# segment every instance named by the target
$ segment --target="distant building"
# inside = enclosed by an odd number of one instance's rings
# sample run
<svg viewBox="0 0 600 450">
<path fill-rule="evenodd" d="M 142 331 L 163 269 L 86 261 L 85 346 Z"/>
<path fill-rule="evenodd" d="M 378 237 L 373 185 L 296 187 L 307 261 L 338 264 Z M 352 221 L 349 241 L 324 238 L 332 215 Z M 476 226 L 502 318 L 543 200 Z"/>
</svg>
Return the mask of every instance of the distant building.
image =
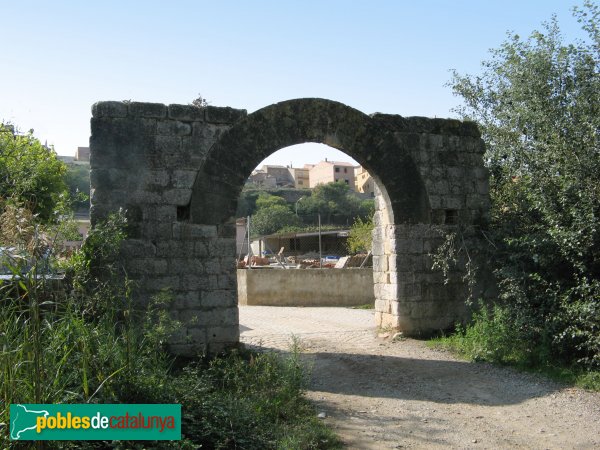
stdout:
<svg viewBox="0 0 600 450">
<path fill-rule="evenodd" d="M 275 178 L 277 187 L 295 187 L 295 181 L 288 167 L 279 165 L 263 165 L 260 170 L 270 176 Z"/>
<path fill-rule="evenodd" d="M 266 173 L 265 171 L 261 170 L 254 170 L 248 179 L 247 182 L 254 185 L 258 187 L 269 188 L 275 188 L 277 185 L 277 181 L 275 177 Z"/>
<path fill-rule="evenodd" d="M 299 189 L 306 188 L 310 188 L 309 173 L 309 168 L 297 168 L 289 167 L 288 169 L 294 180 L 295 188 Z"/>
<path fill-rule="evenodd" d="M 370 175 L 362 166 L 358 166 L 355 171 L 355 190 L 360 193 L 367 194 L 374 198 L 374 181 Z"/>
<path fill-rule="evenodd" d="M 313 188 L 320 184 L 326 184 L 332 182 L 343 182 L 350 187 L 351 190 L 355 190 L 355 185 L 354 168 L 353 164 L 346 162 L 329 161 L 325 159 L 312 167 L 309 171 L 310 188 Z"/>
<path fill-rule="evenodd" d="M 78 147 L 75 156 L 75 161 L 85 162 L 89 162 L 90 160 L 90 151 L 89 147 Z"/>
</svg>

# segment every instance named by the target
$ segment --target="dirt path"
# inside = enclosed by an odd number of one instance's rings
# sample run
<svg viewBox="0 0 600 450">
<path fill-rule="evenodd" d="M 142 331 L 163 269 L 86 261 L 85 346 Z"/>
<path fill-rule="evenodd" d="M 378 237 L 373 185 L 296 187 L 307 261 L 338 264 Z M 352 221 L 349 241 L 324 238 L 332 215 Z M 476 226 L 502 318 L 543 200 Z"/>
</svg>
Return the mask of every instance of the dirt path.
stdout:
<svg viewBox="0 0 600 450">
<path fill-rule="evenodd" d="M 327 420 L 350 449 L 425 448 L 476 448 L 591 449 L 600 447 L 600 394 L 565 387 L 534 376 L 485 364 L 476 364 L 460 361 L 448 353 L 427 348 L 423 342 L 409 339 L 393 342 L 386 342 L 376 338 L 372 312 L 342 308 L 304 308 L 240 307 L 241 340 L 247 344 L 287 351 L 291 333 L 298 336 L 305 348 L 307 358 L 313 366 L 312 382 L 308 395 L 327 416 Z"/>
</svg>

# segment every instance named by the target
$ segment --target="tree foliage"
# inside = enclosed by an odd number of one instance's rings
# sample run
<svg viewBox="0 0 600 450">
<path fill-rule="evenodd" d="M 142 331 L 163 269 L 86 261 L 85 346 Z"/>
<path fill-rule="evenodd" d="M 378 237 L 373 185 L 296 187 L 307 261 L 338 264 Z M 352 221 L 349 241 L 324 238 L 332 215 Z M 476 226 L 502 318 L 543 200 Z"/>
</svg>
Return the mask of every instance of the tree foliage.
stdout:
<svg viewBox="0 0 600 450">
<path fill-rule="evenodd" d="M 374 209 L 374 204 L 373 200 L 362 200 L 352 192 L 348 186 L 342 182 L 332 182 L 325 184 L 320 184 L 314 188 L 311 196 L 304 199 L 298 203 L 298 211 L 300 215 L 312 215 L 321 214 L 324 223 L 331 223 L 334 217 L 340 220 L 352 223 L 356 217 L 366 218 L 372 216 Z"/>
<path fill-rule="evenodd" d="M 372 249 L 372 235 L 374 226 L 373 217 L 363 220 L 358 216 L 352 226 L 348 238 L 348 250 L 350 254 L 365 253 Z"/>
<path fill-rule="evenodd" d="M 43 222 L 47 222 L 53 219 L 56 204 L 66 195 L 66 185 L 64 179 L 66 171 L 66 165 L 58 159 L 54 151 L 42 145 L 38 140 L 33 137 L 32 131 L 22 135 L 12 126 L 5 124 L 0 124 L 0 201 L 10 200 L 26 206 Z"/>
<path fill-rule="evenodd" d="M 73 207 L 79 211 L 89 210 L 90 180 L 90 169 L 89 165 L 76 165 L 72 164 L 67 167 L 67 171 L 65 175 L 65 180 L 70 194 L 74 201 Z"/>
<path fill-rule="evenodd" d="M 299 222 L 299 218 L 286 206 L 282 205 L 276 205 L 258 209 L 256 213 L 251 217 L 251 233 L 254 235 L 266 235 L 274 233 L 286 227 L 298 226 Z"/>
<path fill-rule="evenodd" d="M 588 40 L 564 44 L 556 18 L 544 23 L 541 31 L 535 31 L 526 39 L 511 33 L 501 47 L 491 52 L 491 58 L 482 64 L 482 73 L 478 76 L 454 74 L 451 84 L 455 94 L 463 98 L 464 104 L 458 110 L 462 117 L 478 123 L 487 146 L 486 163 L 489 169 L 492 201 L 492 230 L 498 247 L 495 258 L 501 300 L 511 313 L 510 318 L 516 336 L 542 349 L 548 360 L 585 364 L 589 367 L 600 367 L 600 68 L 600 34 L 598 6 L 588 0 L 582 9 L 574 8 L 574 14 L 588 35 Z"/>
</svg>

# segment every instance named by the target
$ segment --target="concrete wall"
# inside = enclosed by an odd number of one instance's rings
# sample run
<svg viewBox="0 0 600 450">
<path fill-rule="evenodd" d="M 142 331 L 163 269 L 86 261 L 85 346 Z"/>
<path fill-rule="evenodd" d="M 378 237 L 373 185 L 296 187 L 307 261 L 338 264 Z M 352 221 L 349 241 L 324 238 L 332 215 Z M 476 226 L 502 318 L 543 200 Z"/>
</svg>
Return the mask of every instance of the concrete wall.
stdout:
<svg viewBox="0 0 600 450">
<path fill-rule="evenodd" d="M 237 269 L 238 291 L 238 301 L 240 305 L 285 306 L 356 306 L 368 304 L 374 304 L 373 273 L 371 268 L 364 269 L 308 269 L 304 270 L 264 269 Z"/>
</svg>

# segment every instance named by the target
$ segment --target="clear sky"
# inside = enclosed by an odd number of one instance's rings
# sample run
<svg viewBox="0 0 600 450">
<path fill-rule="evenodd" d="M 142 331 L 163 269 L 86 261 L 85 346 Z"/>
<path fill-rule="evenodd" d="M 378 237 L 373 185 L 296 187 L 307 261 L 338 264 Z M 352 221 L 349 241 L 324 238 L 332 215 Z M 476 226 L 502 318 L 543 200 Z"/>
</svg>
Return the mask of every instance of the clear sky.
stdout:
<svg viewBox="0 0 600 450">
<path fill-rule="evenodd" d="M 567 41 L 579 35 L 579 28 L 570 11 L 576 0 L 411 0 L 311 0 L 111 1 L 56 1 L 0 0 L 0 41 L 3 45 L 0 60 L 0 121 L 10 121 L 24 130 L 34 128 L 36 137 L 53 145 L 60 155 L 74 155 L 77 146 L 88 146 L 90 106 L 98 100 L 126 100 L 189 104 L 200 92 L 212 105 L 244 108 L 251 112 L 278 101 L 302 97 L 322 97 L 342 102 L 366 113 L 381 112 L 410 116 L 453 117 L 451 110 L 459 101 L 444 84 L 450 79 L 449 69 L 475 74 L 491 48 L 499 47 L 509 30 L 525 36 L 556 13 Z M 315 144 L 281 151 L 269 157 L 267 163 L 300 165 L 324 159 L 351 160 L 344 154 L 323 151 L 326 147 Z"/>
</svg>

